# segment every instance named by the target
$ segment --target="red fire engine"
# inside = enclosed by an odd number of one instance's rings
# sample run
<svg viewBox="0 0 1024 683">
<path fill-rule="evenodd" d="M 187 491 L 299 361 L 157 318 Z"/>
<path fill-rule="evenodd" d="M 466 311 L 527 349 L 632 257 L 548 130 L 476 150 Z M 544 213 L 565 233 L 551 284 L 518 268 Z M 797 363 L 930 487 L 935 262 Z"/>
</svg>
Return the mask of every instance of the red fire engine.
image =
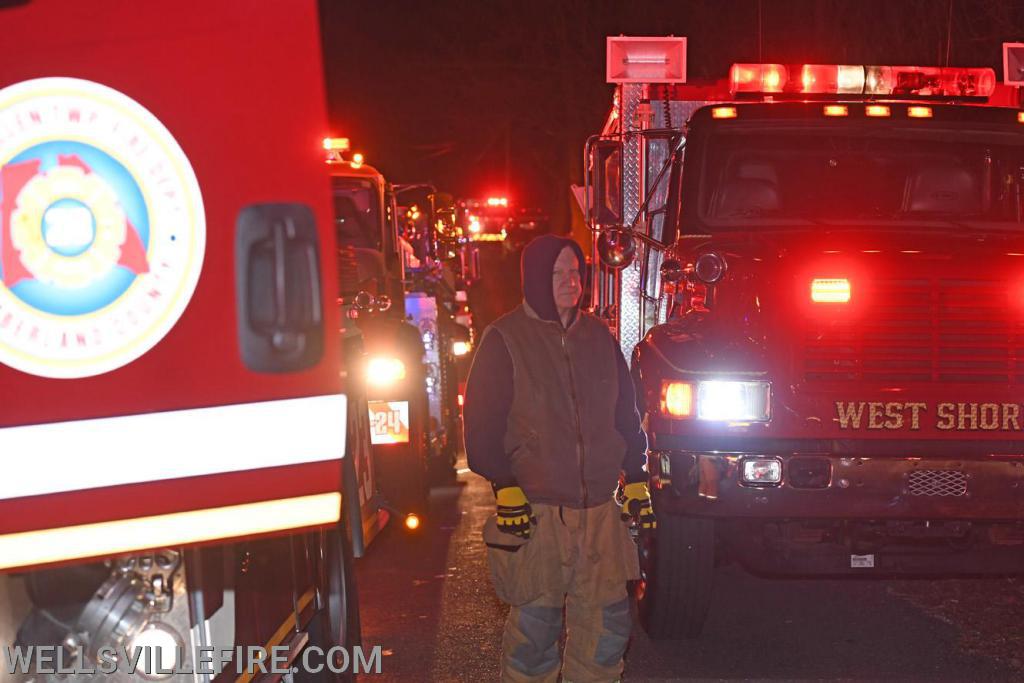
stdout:
<svg viewBox="0 0 1024 683">
<path fill-rule="evenodd" d="M 607 125 L 588 144 L 588 215 L 595 233 L 595 303 L 614 326 L 631 362 L 650 445 L 648 464 L 659 525 L 656 536 L 641 541 L 642 580 L 636 585 L 641 619 L 653 637 L 699 634 L 710 603 L 715 561 L 731 557 L 763 572 L 832 575 L 1016 572 L 1024 564 L 1024 416 L 1019 398 L 1024 368 L 1024 120 L 1016 90 L 997 85 L 992 69 L 826 65 L 741 64 L 733 66 L 728 83 L 685 85 L 685 38 L 609 38 L 608 80 L 620 84 Z"/>
<path fill-rule="evenodd" d="M 348 275 L 341 279 L 342 312 L 346 322 L 361 334 L 358 353 L 367 356 L 359 365 L 367 383 L 374 468 L 379 477 L 380 491 L 389 505 L 404 516 L 407 529 L 416 529 L 427 510 L 432 473 L 451 465 L 446 446 L 452 433 L 438 420 L 431 419 L 431 391 L 436 378 L 426 362 L 425 346 L 436 344 L 436 339 L 409 322 L 410 312 L 407 308 L 406 263 L 416 262 L 413 246 L 398 234 L 398 212 L 393 187 L 377 169 L 366 164 L 361 155 L 344 155 L 348 148 L 347 138 L 328 138 L 323 141 L 328 153 L 327 165 L 333 194 L 335 226 L 341 268 Z M 356 362 L 355 349 L 348 343 L 346 353 Z"/>
<path fill-rule="evenodd" d="M 88 666 L 102 647 L 183 647 L 188 665 L 196 647 L 288 646 L 293 657 L 307 645 L 353 644 L 359 636 L 349 537 L 361 547 L 380 524 L 374 510 L 359 512 L 374 490 L 368 463 L 366 410 L 341 361 L 334 233 L 329 190 L 313 133 L 327 127 L 316 3 L 185 2 L 169 6 L 121 1 L 95 4 L 36 0 L 0 7 L 0 383 L 5 395 L 0 411 L 0 645 L 64 646 L 68 665 Z"/>
</svg>

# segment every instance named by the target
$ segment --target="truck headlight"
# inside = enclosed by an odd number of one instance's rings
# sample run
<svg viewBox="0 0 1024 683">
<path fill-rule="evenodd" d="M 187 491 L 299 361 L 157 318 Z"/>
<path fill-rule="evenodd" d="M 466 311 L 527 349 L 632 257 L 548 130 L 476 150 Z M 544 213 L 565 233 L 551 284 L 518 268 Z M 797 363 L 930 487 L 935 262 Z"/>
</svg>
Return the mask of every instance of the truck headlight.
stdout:
<svg viewBox="0 0 1024 683">
<path fill-rule="evenodd" d="M 661 396 L 661 413 L 669 418 L 685 418 L 696 417 L 700 420 L 730 422 L 767 422 L 770 418 L 770 383 L 761 381 L 741 381 L 715 380 L 697 382 L 663 381 Z"/>
<path fill-rule="evenodd" d="M 392 357 L 375 357 L 370 359 L 366 369 L 366 379 L 369 384 L 376 387 L 386 387 L 406 378 L 406 369 L 404 363 L 399 359 Z"/>
</svg>

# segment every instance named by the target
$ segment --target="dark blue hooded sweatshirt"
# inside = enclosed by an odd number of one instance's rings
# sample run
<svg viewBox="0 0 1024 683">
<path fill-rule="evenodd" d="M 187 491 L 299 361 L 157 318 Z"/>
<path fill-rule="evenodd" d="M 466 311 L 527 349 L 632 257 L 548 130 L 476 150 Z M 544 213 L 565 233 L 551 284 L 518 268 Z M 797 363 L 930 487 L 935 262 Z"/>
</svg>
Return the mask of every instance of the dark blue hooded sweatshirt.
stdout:
<svg viewBox="0 0 1024 683">
<path fill-rule="evenodd" d="M 466 452 L 470 468 L 499 487 L 521 484 L 532 501 L 575 506 L 593 506 L 608 501 L 614 481 L 603 491 L 608 479 L 608 464 L 586 461 L 586 457 L 608 459 L 608 448 L 594 448 L 594 454 L 586 453 L 584 434 L 580 433 L 579 446 L 559 447 L 554 452 L 535 446 L 547 458 L 565 459 L 557 467 L 516 453 L 520 433 L 527 433 L 525 440 L 545 441 L 546 431 L 559 433 L 555 443 L 565 444 L 565 436 L 580 428 L 580 407 L 584 410 L 587 436 L 599 434 L 602 421 L 606 429 L 612 427 L 611 441 L 623 443 L 620 462 L 614 468 L 625 472 L 626 482 L 645 480 L 646 441 L 637 411 L 633 384 L 624 357 L 606 326 L 591 315 L 577 311 L 567 328 L 562 325 L 554 299 L 552 285 L 554 263 L 566 246 L 574 250 L 582 270 L 585 260 L 581 248 L 574 240 L 547 234 L 530 242 L 521 254 L 524 303 L 486 329 L 475 356 L 467 384 L 464 418 Z M 534 426 L 523 427 L 523 415 L 512 415 L 517 380 L 513 355 L 525 366 L 518 381 L 522 392 L 527 369 L 543 372 L 550 379 L 525 385 L 531 389 L 542 388 L 535 402 L 540 405 L 547 401 L 572 402 L 576 417 L 545 424 L 544 412 L 539 413 Z M 560 333 L 566 356 L 543 350 Z M 597 401 L 580 393 L 599 393 L 604 385 L 616 395 Z M 573 385 L 569 391 L 552 391 L 551 376 Z M 587 384 L 595 373 L 609 378 L 604 384 Z M 545 477 L 565 479 L 564 488 L 545 482 Z M 515 354 L 510 352 L 508 339 L 517 339 Z M 601 373 L 587 370 L 597 366 Z M 558 371 L 549 373 L 548 364 Z M 573 415 L 572 409 L 559 414 Z"/>
</svg>

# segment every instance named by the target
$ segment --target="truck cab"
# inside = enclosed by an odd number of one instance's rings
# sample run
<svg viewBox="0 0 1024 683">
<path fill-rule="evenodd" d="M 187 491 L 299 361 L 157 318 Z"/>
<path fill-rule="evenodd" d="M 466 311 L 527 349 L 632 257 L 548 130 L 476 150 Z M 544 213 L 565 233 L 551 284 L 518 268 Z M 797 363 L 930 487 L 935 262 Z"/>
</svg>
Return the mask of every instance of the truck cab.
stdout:
<svg viewBox="0 0 1024 683">
<path fill-rule="evenodd" d="M 992 70 L 810 65 L 735 65 L 727 84 L 648 88 L 649 135 L 638 136 L 646 175 L 634 211 L 647 215 L 647 233 L 610 227 L 600 256 L 619 266 L 623 243 L 638 239 L 638 273 L 623 268 L 611 277 L 639 276 L 641 296 L 621 299 L 616 322 L 647 319 L 630 364 L 649 439 L 648 467 L 659 526 L 656 535 L 639 540 L 643 577 L 637 587 L 641 619 L 653 636 L 697 636 L 708 610 L 716 560 L 730 558 L 765 573 L 834 576 L 1009 573 L 1019 571 L 1023 554 L 1021 406 L 1017 402 L 1018 366 L 1024 243 L 1024 121 L 1015 92 L 997 89 Z M 615 178 L 615 153 L 629 165 L 629 147 L 595 141 L 591 149 L 605 179 Z M 605 212 L 624 195 L 598 195 Z"/>
</svg>

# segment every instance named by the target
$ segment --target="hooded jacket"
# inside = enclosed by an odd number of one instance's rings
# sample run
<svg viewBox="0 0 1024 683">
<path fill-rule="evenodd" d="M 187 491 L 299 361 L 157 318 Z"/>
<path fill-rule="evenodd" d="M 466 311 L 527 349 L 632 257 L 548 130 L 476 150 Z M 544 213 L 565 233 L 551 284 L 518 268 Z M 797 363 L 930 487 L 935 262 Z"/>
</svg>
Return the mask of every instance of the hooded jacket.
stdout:
<svg viewBox="0 0 1024 683">
<path fill-rule="evenodd" d="M 623 471 L 628 482 L 643 480 L 647 444 L 636 408 L 634 389 L 624 357 L 604 322 L 578 309 L 567 327 L 560 321 L 552 289 L 553 268 L 560 252 L 568 246 L 575 252 L 581 268 L 585 262 L 581 248 L 571 240 L 547 234 L 532 241 L 522 252 L 523 303 L 485 329 L 468 378 L 464 413 L 466 450 L 470 468 L 500 488 L 519 484 L 530 501 L 579 508 L 607 503 Z"/>
</svg>

